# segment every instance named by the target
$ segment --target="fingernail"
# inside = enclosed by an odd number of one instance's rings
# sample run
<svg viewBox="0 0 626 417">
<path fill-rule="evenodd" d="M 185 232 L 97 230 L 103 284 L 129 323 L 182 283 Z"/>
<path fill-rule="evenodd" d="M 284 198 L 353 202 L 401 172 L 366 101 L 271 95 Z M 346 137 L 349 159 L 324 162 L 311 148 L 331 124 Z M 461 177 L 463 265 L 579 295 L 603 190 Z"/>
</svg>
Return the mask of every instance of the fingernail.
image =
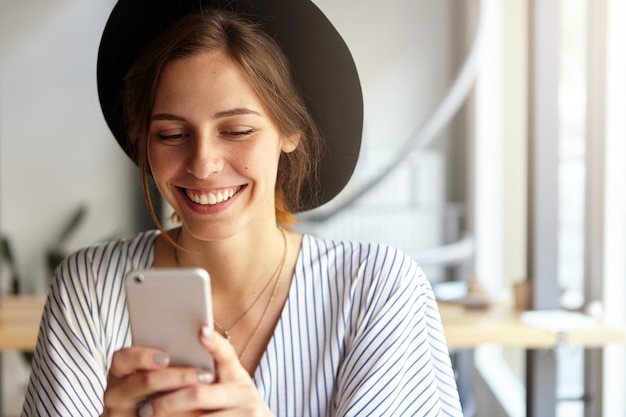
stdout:
<svg viewBox="0 0 626 417">
<path fill-rule="evenodd" d="M 214 333 L 212 328 L 208 326 L 203 326 L 202 329 L 202 336 L 205 340 L 209 341 L 213 337 L 213 333 Z"/>
<path fill-rule="evenodd" d="M 152 405 L 149 403 L 145 403 L 138 409 L 137 413 L 138 417 L 149 417 L 153 416 L 154 411 Z"/>
<path fill-rule="evenodd" d="M 153 359 L 155 364 L 157 365 L 166 366 L 169 364 L 169 357 L 166 353 L 162 352 L 156 352 Z"/>
<path fill-rule="evenodd" d="M 213 382 L 214 380 L 214 376 L 212 372 L 205 370 L 199 370 L 197 376 L 198 382 L 205 384 L 209 384 Z"/>
</svg>

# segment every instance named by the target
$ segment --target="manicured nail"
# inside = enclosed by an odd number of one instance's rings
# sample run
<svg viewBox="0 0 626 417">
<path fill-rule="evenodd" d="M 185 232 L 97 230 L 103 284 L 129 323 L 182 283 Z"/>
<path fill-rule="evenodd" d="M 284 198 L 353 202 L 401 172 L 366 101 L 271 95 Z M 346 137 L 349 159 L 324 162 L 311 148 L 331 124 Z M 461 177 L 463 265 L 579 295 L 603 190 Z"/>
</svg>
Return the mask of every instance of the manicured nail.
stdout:
<svg viewBox="0 0 626 417">
<path fill-rule="evenodd" d="M 166 353 L 162 352 L 158 352 L 154 354 L 154 358 L 153 359 L 155 364 L 158 365 L 162 366 L 166 366 L 168 365 L 170 360 L 168 355 Z"/>
<path fill-rule="evenodd" d="M 208 326 L 203 326 L 202 329 L 202 336 L 205 340 L 210 341 L 213 336 L 214 333 L 212 328 Z"/>
<path fill-rule="evenodd" d="M 209 384 L 213 382 L 214 380 L 214 376 L 212 372 L 205 370 L 199 370 L 198 373 L 197 377 L 198 381 L 199 382 L 203 384 Z"/>
<path fill-rule="evenodd" d="M 152 405 L 149 403 L 145 403 L 138 409 L 137 414 L 138 417 L 149 417 L 153 416 L 154 411 Z"/>
</svg>

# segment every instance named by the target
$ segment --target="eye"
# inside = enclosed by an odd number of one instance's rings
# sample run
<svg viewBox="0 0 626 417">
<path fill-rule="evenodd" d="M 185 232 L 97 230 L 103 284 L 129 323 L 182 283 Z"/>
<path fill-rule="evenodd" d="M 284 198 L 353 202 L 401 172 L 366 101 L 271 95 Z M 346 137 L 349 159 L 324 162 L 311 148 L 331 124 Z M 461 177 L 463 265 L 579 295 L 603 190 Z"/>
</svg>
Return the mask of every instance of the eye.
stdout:
<svg viewBox="0 0 626 417">
<path fill-rule="evenodd" d="M 254 129 L 250 128 L 246 128 L 244 129 L 236 129 L 222 130 L 221 133 L 222 135 L 235 138 L 243 138 L 248 136 L 254 133 Z"/>
<path fill-rule="evenodd" d="M 179 130 L 175 130 L 165 130 L 157 132 L 155 136 L 162 141 L 178 141 L 185 138 L 189 137 L 189 133 L 185 131 Z"/>
<path fill-rule="evenodd" d="M 187 136 L 189 136 L 183 133 L 179 133 L 175 134 L 167 134 L 169 135 L 162 134 L 158 134 L 158 137 L 163 140 L 174 140 L 183 138 Z"/>
</svg>

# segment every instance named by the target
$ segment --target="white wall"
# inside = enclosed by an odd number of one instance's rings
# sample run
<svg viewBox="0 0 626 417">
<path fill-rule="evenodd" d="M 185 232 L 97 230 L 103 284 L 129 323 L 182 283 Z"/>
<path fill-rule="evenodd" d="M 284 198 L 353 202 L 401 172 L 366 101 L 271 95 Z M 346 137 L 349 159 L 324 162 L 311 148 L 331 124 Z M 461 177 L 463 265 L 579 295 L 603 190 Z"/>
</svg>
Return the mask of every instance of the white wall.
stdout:
<svg viewBox="0 0 626 417">
<path fill-rule="evenodd" d="M 453 67 L 456 61 L 452 51 L 454 0 L 394 0 L 383 3 L 373 0 L 313 0 L 335 24 L 353 53 L 363 85 L 365 112 L 364 143 L 356 174 L 352 182 L 357 182 L 372 175 L 370 163 L 385 156 L 396 147 L 408 139 L 413 132 L 424 122 L 447 91 L 457 68 Z"/>
<path fill-rule="evenodd" d="M 131 164 L 112 138 L 101 116 L 96 90 L 95 67 L 99 36 L 113 2 L 102 0 L 1 0 L 0 5 L 0 223 L 1 231 L 11 238 L 19 264 L 19 270 L 27 290 L 44 290 L 47 279 L 44 270 L 44 250 L 54 243 L 73 212 L 81 204 L 87 204 L 89 212 L 75 240 L 76 246 L 121 234 L 126 235 L 131 230 L 129 196 L 131 189 Z"/>
</svg>

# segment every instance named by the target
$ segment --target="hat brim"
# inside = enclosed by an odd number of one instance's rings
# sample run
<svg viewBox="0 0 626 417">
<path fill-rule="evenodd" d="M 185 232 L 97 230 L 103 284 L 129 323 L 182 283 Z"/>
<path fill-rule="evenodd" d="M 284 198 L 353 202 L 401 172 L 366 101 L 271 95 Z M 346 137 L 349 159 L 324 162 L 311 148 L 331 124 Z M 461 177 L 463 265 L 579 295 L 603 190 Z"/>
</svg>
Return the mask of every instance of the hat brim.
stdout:
<svg viewBox="0 0 626 417">
<path fill-rule="evenodd" d="M 313 209 L 329 201 L 343 189 L 353 173 L 359 155 L 363 122 L 363 103 L 361 87 L 356 67 L 350 51 L 340 34 L 322 12 L 310 0 L 120 0 L 113 9 L 103 32 L 98 54 L 97 71 L 98 93 L 104 117 L 115 138 L 127 154 L 132 157 L 124 121 L 120 98 L 125 75 L 146 43 L 178 19 L 202 7 L 223 8 L 243 13 L 259 22 L 262 26 L 277 42 L 290 62 L 297 82 L 300 86 L 308 109 L 324 139 L 324 151 L 318 167 L 319 181 L 310 178 L 301 191 L 302 211 Z"/>
</svg>

